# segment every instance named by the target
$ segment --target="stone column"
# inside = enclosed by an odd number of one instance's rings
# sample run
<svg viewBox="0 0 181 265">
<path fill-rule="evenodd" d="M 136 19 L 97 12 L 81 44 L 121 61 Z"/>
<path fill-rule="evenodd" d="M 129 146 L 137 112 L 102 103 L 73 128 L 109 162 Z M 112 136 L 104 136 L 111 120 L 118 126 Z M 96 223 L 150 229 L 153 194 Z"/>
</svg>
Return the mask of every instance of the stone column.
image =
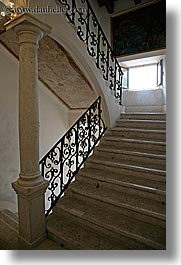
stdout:
<svg viewBox="0 0 181 265">
<path fill-rule="evenodd" d="M 18 196 L 19 229 L 19 242 L 29 249 L 40 243 L 46 237 L 45 226 L 45 209 L 44 194 L 47 187 L 47 183 L 41 175 L 39 168 L 39 122 L 38 99 L 38 47 L 39 41 L 43 36 L 45 34 L 50 32 L 50 27 L 37 20 L 36 18 L 28 14 L 23 14 L 5 24 L 7 30 L 13 29 L 16 33 L 18 37 L 19 47 L 19 135 L 20 157 L 20 174 L 18 180 L 12 184 Z"/>
</svg>

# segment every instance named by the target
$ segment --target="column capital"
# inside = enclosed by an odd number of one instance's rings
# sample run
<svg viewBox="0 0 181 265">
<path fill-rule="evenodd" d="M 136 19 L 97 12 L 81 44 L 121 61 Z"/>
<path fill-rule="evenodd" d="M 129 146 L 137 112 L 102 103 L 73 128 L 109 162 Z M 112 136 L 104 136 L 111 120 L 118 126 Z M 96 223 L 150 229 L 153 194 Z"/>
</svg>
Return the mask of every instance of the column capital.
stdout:
<svg viewBox="0 0 181 265">
<path fill-rule="evenodd" d="M 48 25 L 39 20 L 34 16 L 30 14 L 24 13 L 23 13 L 14 18 L 6 23 L 5 24 L 6 31 L 13 29 L 15 29 L 17 33 L 21 31 L 32 31 L 36 33 L 42 34 L 43 35 L 41 36 L 46 35 L 51 33 L 51 27 Z"/>
</svg>

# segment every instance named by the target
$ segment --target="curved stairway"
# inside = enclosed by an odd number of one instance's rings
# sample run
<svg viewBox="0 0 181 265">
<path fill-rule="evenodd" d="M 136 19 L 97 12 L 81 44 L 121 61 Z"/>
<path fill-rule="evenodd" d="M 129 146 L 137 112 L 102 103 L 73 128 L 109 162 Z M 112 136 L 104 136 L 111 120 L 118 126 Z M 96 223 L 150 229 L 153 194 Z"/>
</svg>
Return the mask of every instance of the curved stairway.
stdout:
<svg viewBox="0 0 181 265">
<path fill-rule="evenodd" d="M 166 178 L 166 114 L 147 113 L 137 114 L 128 113 L 126 114 L 121 114 L 121 118 L 117 122 L 116 127 L 109 129 L 99 145 L 95 150 L 93 155 L 86 160 L 85 167 L 76 175 L 76 181 L 72 183 L 54 208 L 52 214 L 47 217 L 47 227 L 48 237 L 66 249 L 113 249 L 128 250 L 165 249 L 166 247 Z"/>
</svg>

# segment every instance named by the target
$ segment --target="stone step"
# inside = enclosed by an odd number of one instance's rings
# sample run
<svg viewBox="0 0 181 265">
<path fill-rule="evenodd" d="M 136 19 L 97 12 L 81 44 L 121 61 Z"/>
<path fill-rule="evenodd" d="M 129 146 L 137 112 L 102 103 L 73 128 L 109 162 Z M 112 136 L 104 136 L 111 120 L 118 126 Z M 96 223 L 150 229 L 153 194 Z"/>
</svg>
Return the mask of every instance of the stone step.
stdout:
<svg viewBox="0 0 181 265">
<path fill-rule="evenodd" d="M 115 127 L 110 129 L 106 132 L 105 136 L 114 136 L 122 138 L 131 139 L 139 139 L 151 141 L 166 141 L 166 131 L 164 130 L 154 130 L 138 129 Z"/>
<path fill-rule="evenodd" d="M 18 206 L 16 202 L 11 202 L 6 200 L 2 200 L 1 198 L 0 203 L 0 210 L 3 209 L 9 209 L 11 212 L 16 213 L 18 210 Z"/>
<path fill-rule="evenodd" d="M 116 122 L 116 124 L 117 126 L 127 128 L 133 128 L 146 129 L 157 130 L 162 129 L 166 129 L 166 121 L 164 120 L 145 120 L 125 119 L 121 119 Z"/>
<path fill-rule="evenodd" d="M 157 169 L 164 170 L 166 169 L 166 156 L 164 155 L 153 154 L 137 152 L 133 151 L 120 150 L 108 148 L 109 147 L 104 148 L 100 146 L 94 151 L 94 159 L 99 159 L 107 161 L 111 161 L 120 162 L 125 164 L 129 164 L 139 166 Z"/>
<path fill-rule="evenodd" d="M 121 193 L 115 190 L 114 192 L 110 192 L 110 189 L 99 187 L 94 187 L 84 183 L 83 184 L 78 181 L 70 185 L 69 189 L 66 190 L 66 196 L 70 196 L 77 199 L 81 199 L 87 202 L 91 205 L 94 202 L 101 207 L 109 207 L 111 212 L 111 208 L 119 212 L 124 215 L 131 217 L 142 222 L 149 223 L 163 227 L 165 227 L 165 202 L 158 202 L 154 200 L 147 198 L 144 199 L 138 195 L 136 195 L 125 193 Z"/>
<path fill-rule="evenodd" d="M 0 250 L 17 250 L 19 249 L 18 242 L 18 232 L 15 230 L 9 225 L 0 218 Z"/>
<path fill-rule="evenodd" d="M 56 214 L 55 212 L 47 218 L 47 228 L 48 238 L 54 241 L 65 249 L 74 250 L 121 250 L 130 249 L 131 246 L 124 245 L 122 241 L 123 241 L 122 237 L 118 233 L 117 235 L 111 230 L 107 230 L 101 227 L 103 226 L 94 220 L 88 220 L 85 218 L 80 218 L 75 213 L 73 214 L 65 211 L 61 211 L 61 214 Z M 136 244 L 136 249 L 144 249 L 145 245 L 138 243 L 134 242 L 134 250 Z"/>
<path fill-rule="evenodd" d="M 93 155 L 86 160 L 84 167 L 76 176 L 76 181 L 72 182 L 65 192 L 65 196 L 60 199 L 54 208 L 52 213 L 47 220 L 47 225 L 48 237 L 65 249 L 136 249 L 165 249 L 166 241 L 165 237 L 166 233 L 166 179 L 166 115 L 162 113 L 127 113 L 121 115 L 121 120 L 118 120 L 116 127 L 111 129 L 107 132 L 99 145 L 94 151 Z"/>
<path fill-rule="evenodd" d="M 55 213 L 61 216 L 74 216 L 75 224 L 79 224 L 84 227 L 88 230 L 91 228 L 90 234 L 94 230 L 98 234 L 98 238 L 100 238 L 105 234 L 106 238 L 109 238 L 110 241 L 114 241 L 119 234 L 118 241 L 119 242 L 128 248 L 135 249 L 133 248 L 140 249 L 153 248 L 157 249 L 158 245 L 157 244 L 165 245 L 165 229 L 159 226 L 153 225 L 149 223 L 141 222 L 137 221 L 137 220 L 122 214 L 116 210 L 113 209 L 113 207 L 103 207 L 94 201 L 92 202 L 91 207 L 87 201 L 82 201 L 82 199 L 78 199 L 73 197 L 69 197 L 65 196 L 62 200 L 55 208 Z M 136 245 L 134 245 L 134 241 L 136 241 Z M 139 242 L 141 244 L 139 247 Z M 86 224 L 83 222 L 86 221 Z M 98 229 L 103 228 L 100 230 Z"/>
<path fill-rule="evenodd" d="M 134 113 L 136 112 L 132 113 L 130 112 L 128 113 L 121 113 L 120 116 L 121 118 L 126 119 L 135 119 L 139 120 L 137 119 L 142 120 L 166 120 L 166 114 L 164 113 Z"/>
<path fill-rule="evenodd" d="M 104 160 L 96 160 L 90 157 L 86 162 L 85 167 L 83 170 L 89 169 L 93 170 L 96 169 L 101 171 L 104 172 L 104 176 L 111 177 L 115 179 L 136 184 L 139 185 L 151 187 L 151 188 L 156 189 L 165 190 L 166 184 L 166 172 L 164 171 L 151 169 L 129 165 L 119 163 L 103 161 Z"/>
<path fill-rule="evenodd" d="M 64 250 L 66 249 L 62 246 L 61 246 L 54 241 L 47 238 L 37 246 L 34 247 L 33 250 L 49 250 L 47 251 L 52 250 Z"/>
<path fill-rule="evenodd" d="M 19 249 L 18 242 L 18 229 L 17 216 L 13 213 L 8 210 L 4 209 L 1 209 L 0 212 L 0 249 L 3 250 L 15 250 Z"/>
<path fill-rule="evenodd" d="M 116 148 L 122 150 L 142 151 L 144 151 L 148 153 L 163 154 L 163 156 L 166 152 L 166 146 L 165 142 L 145 141 L 147 140 L 137 139 L 130 139 L 122 138 L 111 136 L 104 136 L 101 141 L 100 147 L 107 146 L 111 146 L 112 148 Z"/>
<path fill-rule="evenodd" d="M 17 214 L 14 213 L 7 209 L 1 209 L 0 212 L 0 219 L 15 230 L 18 231 L 18 218 Z"/>
<path fill-rule="evenodd" d="M 118 178 L 112 174 L 108 178 L 108 174 L 105 172 L 101 170 L 95 169 L 88 169 L 84 168 L 86 169 L 81 170 L 76 177 L 76 178 L 79 182 L 88 184 L 93 186 L 97 188 L 101 188 L 110 189 L 110 193 L 111 192 L 117 191 L 121 193 L 126 193 L 132 195 L 139 196 L 143 198 L 148 198 L 159 202 L 165 202 L 166 204 L 166 194 L 165 190 L 161 190 L 157 188 L 153 188 L 147 185 L 147 186 L 140 185 L 136 184 L 133 182 L 126 181 Z"/>
<path fill-rule="evenodd" d="M 69 218 L 58 216 L 54 213 L 48 216 L 46 220 L 47 231 L 47 235 L 49 239 L 55 242 L 60 246 L 67 250 L 79 250 L 83 249 L 82 239 L 83 240 L 85 240 L 85 236 L 87 236 L 87 234 L 82 236 L 80 230 L 77 234 L 77 230 L 80 229 L 78 224 L 73 226 L 71 219 L 73 218 Z"/>
<path fill-rule="evenodd" d="M 125 246 L 124 241 L 119 234 L 116 235 L 111 229 L 107 230 L 100 224 L 95 220 L 88 220 L 85 218 L 81 218 L 75 213 L 73 214 L 62 210 L 60 214 L 53 213 L 53 215 L 48 217 L 47 223 L 47 227 L 48 237 L 53 240 L 58 244 L 66 249 L 75 250 L 117 250 L 117 249 L 121 250 L 130 249 L 130 246 Z M 136 249 L 145 248 L 145 245 L 134 242 L 134 249 L 137 245 Z"/>
</svg>

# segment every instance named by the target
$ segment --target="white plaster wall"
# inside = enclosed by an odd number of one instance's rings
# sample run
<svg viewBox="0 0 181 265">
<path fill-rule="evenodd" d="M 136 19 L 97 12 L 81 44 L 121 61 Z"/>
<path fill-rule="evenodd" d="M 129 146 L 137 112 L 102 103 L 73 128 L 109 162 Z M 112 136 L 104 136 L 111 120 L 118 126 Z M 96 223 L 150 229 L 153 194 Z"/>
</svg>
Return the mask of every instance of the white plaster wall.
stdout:
<svg viewBox="0 0 181 265">
<path fill-rule="evenodd" d="M 14 191 L 11 187 L 11 182 L 17 179 L 19 174 L 19 156 L 18 133 L 18 61 L 0 44 L 0 207 L 10 207 L 12 203 L 16 203 L 16 196 Z M 43 84 L 39 82 L 39 95 L 40 117 L 40 158 L 44 155 L 59 138 L 68 130 L 70 121 L 69 113 L 69 109 L 62 104 Z"/>
<path fill-rule="evenodd" d="M 90 4 L 93 9 L 100 24 L 108 40 L 110 41 L 110 15 L 107 10 L 105 6 L 104 6 L 100 8 L 98 4 L 97 0 L 89 0 Z"/>
<path fill-rule="evenodd" d="M 127 90 L 123 92 L 123 104 L 125 107 L 125 111 L 128 112 L 154 112 L 164 112 L 165 110 L 164 108 L 166 104 L 166 100 L 163 89 L 152 89 L 154 90 L 138 91 L 133 91 Z"/>
<path fill-rule="evenodd" d="M 80 118 L 86 110 L 87 109 L 83 109 L 79 110 L 70 110 L 69 115 L 69 127 L 73 126 L 73 125 L 78 118 L 79 120 L 79 116 Z"/>
<path fill-rule="evenodd" d="M 39 83 L 39 102 L 40 132 L 40 158 L 42 158 L 47 152 L 63 135 L 68 129 L 69 127 L 69 109 L 61 103 L 59 99 L 40 82 Z"/>
<path fill-rule="evenodd" d="M 7 51 L 0 45 L 0 200 L 15 201 L 16 197 L 14 192 L 11 187 L 11 181 L 15 180 L 18 176 L 19 172 L 19 163 L 18 140 L 18 125 L 17 127 L 18 119 L 17 111 L 18 99 L 18 93 L 17 89 L 18 79 L 18 66 L 15 58 L 9 55 Z"/>
<path fill-rule="evenodd" d="M 166 87 L 166 58 L 163 58 L 163 93 L 164 97 L 165 105 L 163 108 L 163 109 L 166 113 L 166 94 L 167 96 Z"/>
</svg>

